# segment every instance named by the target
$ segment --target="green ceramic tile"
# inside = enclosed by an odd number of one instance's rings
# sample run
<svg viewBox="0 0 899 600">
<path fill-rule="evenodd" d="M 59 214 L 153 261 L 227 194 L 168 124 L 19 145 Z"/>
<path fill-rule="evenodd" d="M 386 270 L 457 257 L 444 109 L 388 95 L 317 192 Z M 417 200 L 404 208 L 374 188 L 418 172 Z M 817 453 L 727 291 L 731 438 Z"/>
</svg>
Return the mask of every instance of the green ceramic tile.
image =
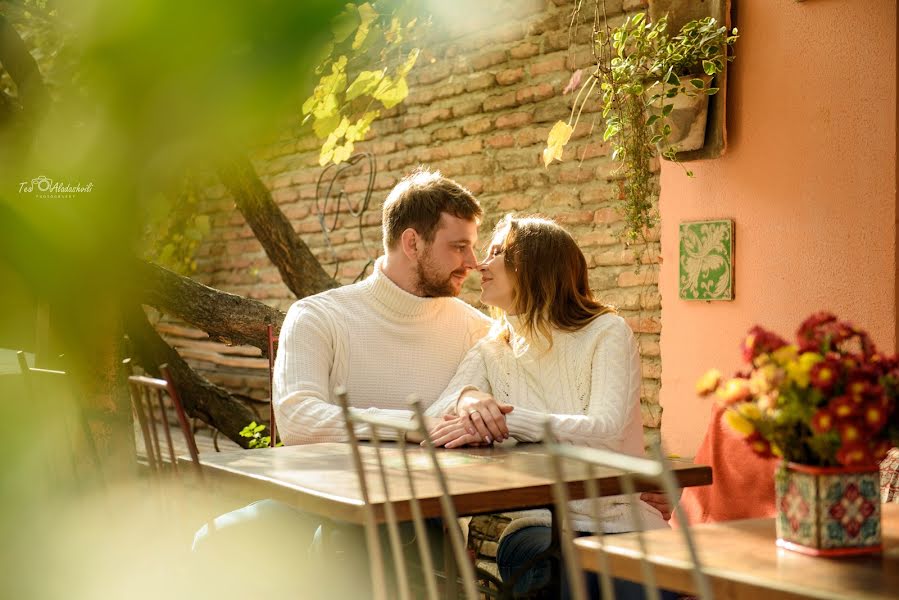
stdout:
<svg viewBox="0 0 899 600">
<path fill-rule="evenodd" d="M 681 223 L 679 227 L 679 298 L 686 300 L 734 300 L 733 264 L 733 242 L 734 222 L 730 220 L 716 220 Z"/>
</svg>

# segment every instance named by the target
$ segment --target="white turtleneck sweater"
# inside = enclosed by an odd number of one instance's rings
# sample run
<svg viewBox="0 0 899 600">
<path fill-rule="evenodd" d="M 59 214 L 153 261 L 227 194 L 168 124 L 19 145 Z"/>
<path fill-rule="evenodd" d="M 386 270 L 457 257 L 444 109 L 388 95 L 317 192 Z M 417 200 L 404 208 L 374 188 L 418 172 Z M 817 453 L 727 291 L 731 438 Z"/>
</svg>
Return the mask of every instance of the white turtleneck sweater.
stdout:
<svg viewBox="0 0 899 600">
<path fill-rule="evenodd" d="M 438 398 L 467 352 L 489 330 L 490 320 L 471 306 L 455 298 L 422 298 L 402 290 L 382 272 L 379 259 L 372 275 L 362 282 L 327 291 L 298 301 L 291 306 L 282 326 L 274 371 L 274 404 L 279 432 L 285 445 L 348 440 L 341 410 L 333 392 L 336 386 L 345 386 L 352 409 L 408 419 L 413 415 L 407 407 L 407 396 L 417 394 L 426 408 Z M 369 438 L 368 427 L 358 427 L 360 437 Z"/>
<path fill-rule="evenodd" d="M 511 436 L 519 441 L 538 442 L 543 440 L 543 423 L 548 417 L 558 439 L 564 443 L 604 448 L 636 456 L 644 456 L 640 404 L 641 366 L 638 348 L 632 332 L 624 320 L 616 314 L 604 314 L 576 332 L 554 331 L 552 347 L 542 338 L 530 341 L 525 351 L 517 355 L 509 343 L 491 336 L 480 341 L 465 357 L 441 398 L 426 413 L 434 417 L 454 410 L 457 399 L 465 388 L 475 387 L 516 408 L 506 416 Z M 608 533 L 634 530 L 625 495 L 600 499 L 602 527 Z M 504 532 L 504 536 L 528 525 L 550 525 L 549 511 L 524 511 L 512 514 L 516 518 Z M 570 506 L 577 531 L 596 531 L 588 501 L 573 501 Z M 645 528 L 667 526 L 658 511 L 640 502 Z M 520 325 L 514 316 L 508 318 L 513 330 Z"/>
</svg>

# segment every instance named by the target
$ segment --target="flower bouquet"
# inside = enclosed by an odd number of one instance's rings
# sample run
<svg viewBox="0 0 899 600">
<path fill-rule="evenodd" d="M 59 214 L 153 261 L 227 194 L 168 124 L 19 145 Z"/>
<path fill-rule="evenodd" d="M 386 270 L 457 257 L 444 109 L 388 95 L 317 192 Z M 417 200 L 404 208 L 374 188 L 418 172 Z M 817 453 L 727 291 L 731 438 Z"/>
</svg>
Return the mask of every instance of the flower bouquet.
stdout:
<svg viewBox="0 0 899 600">
<path fill-rule="evenodd" d="M 777 456 L 784 459 L 776 477 L 779 544 L 814 554 L 856 554 L 880 549 L 879 463 L 893 446 L 899 445 L 899 413 L 895 399 L 899 390 L 899 362 L 896 357 L 879 353 L 866 332 L 826 312 L 813 314 L 800 325 L 795 344 L 790 344 L 778 335 L 755 325 L 742 343 L 743 357 L 750 368 L 723 382 L 720 373 L 712 369 L 696 385 L 700 395 L 714 394 L 727 408 L 723 417 L 729 427 L 742 436 L 754 452 L 763 457 Z"/>
</svg>

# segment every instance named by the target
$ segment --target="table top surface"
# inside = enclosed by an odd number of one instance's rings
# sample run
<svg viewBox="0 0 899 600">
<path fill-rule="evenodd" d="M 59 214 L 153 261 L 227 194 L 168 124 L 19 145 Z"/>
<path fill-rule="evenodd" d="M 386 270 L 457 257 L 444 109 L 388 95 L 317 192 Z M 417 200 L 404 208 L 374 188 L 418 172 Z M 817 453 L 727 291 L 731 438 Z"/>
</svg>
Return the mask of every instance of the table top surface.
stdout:
<svg viewBox="0 0 899 600">
<path fill-rule="evenodd" d="M 899 504 L 884 504 L 882 514 L 883 554 L 867 556 L 830 558 L 808 556 L 776 546 L 775 519 L 755 519 L 698 525 L 691 528 L 700 558 L 716 598 L 781 600 L 820 599 L 882 600 L 899 598 Z M 647 532 L 644 536 L 659 585 L 666 588 L 691 594 L 696 593 L 689 569 L 688 553 L 678 530 L 664 529 Z M 640 580 L 637 534 L 621 534 L 602 538 L 609 556 L 611 574 L 636 581 Z M 597 537 L 583 537 L 575 541 L 581 564 L 586 569 L 597 571 Z"/>
<path fill-rule="evenodd" d="M 306 445 L 205 454 L 200 457 L 203 472 L 214 481 L 243 487 L 259 497 L 272 497 L 305 511 L 356 523 L 364 522 L 363 500 L 357 476 L 353 467 L 350 446 L 344 443 L 320 443 Z M 466 448 L 453 450 L 439 449 L 437 454 L 458 514 L 467 515 L 548 506 L 552 504 L 553 473 L 548 452 L 540 444 L 521 444 L 510 447 Z M 439 516 L 442 512 L 439 503 L 440 492 L 427 451 L 416 446 L 407 450 L 417 496 L 425 517 Z M 401 452 L 397 445 L 390 443 L 382 445 L 383 459 L 387 469 L 389 495 L 400 520 L 410 520 L 409 491 Z M 384 491 L 377 474 L 375 448 L 365 445 L 361 450 L 369 484 L 370 499 L 378 520 L 383 520 Z M 673 460 L 674 472 L 681 486 L 708 485 L 712 480 L 711 467 Z M 583 465 L 577 467 L 565 462 L 569 494 L 572 499 L 585 498 Z M 597 468 L 595 472 L 603 495 L 620 494 L 616 470 Z M 657 487 L 635 480 L 639 492 Z"/>
</svg>

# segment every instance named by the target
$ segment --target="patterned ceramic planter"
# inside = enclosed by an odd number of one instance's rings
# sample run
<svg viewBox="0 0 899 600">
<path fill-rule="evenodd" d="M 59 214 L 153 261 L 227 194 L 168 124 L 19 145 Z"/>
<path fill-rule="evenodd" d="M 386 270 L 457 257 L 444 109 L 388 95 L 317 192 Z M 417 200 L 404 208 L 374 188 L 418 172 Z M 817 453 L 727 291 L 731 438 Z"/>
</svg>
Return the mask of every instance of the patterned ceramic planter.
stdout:
<svg viewBox="0 0 899 600">
<path fill-rule="evenodd" d="M 866 467 L 816 467 L 786 462 L 778 468 L 776 476 L 777 528 L 778 545 L 791 550 L 818 556 L 839 556 L 876 553 L 882 550 L 881 534 L 880 473 L 877 465 Z"/>
</svg>

